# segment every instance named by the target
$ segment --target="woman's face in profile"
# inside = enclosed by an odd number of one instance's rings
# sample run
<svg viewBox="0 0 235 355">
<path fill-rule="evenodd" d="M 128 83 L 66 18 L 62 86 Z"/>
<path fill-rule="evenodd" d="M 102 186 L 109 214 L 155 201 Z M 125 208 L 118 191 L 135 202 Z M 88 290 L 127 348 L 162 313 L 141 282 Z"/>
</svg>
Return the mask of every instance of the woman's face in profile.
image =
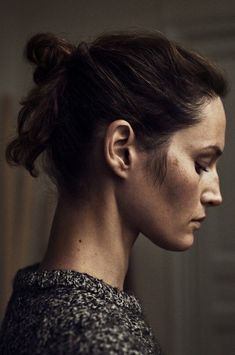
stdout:
<svg viewBox="0 0 235 355">
<path fill-rule="evenodd" d="M 166 249 L 173 250 L 185 250 L 191 246 L 194 238 L 193 234 L 200 226 L 202 221 L 206 215 L 206 207 L 210 205 L 218 205 L 222 202 L 216 165 L 218 157 L 224 149 L 225 130 L 226 120 L 222 102 L 219 98 L 212 100 L 209 104 L 205 105 L 201 112 L 201 121 L 194 126 L 178 131 L 173 135 L 169 146 L 167 160 L 167 170 L 164 182 L 160 185 L 156 186 L 152 182 L 146 181 L 146 174 L 143 173 L 143 169 L 139 169 L 134 179 L 134 183 L 127 193 L 131 202 L 126 213 L 138 224 L 138 229 L 156 244 Z M 141 191 L 141 194 L 136 194 L 136 191 Z"/>
</svg>

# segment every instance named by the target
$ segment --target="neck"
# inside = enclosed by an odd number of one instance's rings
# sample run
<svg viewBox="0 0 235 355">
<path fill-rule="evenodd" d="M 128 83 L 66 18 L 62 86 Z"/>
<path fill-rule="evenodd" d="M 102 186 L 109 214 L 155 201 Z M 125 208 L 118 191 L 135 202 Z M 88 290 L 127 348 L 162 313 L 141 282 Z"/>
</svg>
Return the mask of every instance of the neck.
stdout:
<svg viewBox="0 0 235 355">
<path fill-rule="evenodd" d="M 60 197 L 56 210 L 51 230 L 47 251 L 39 269 L 70 269 L 81 272 L 84 272 L 100 279 L 109 284 L 122 290 L 129 263 L 130 252 L 134 242 L 138 235 L 127 228 L 122 221 L 114 198 L 98 199 L 82 203 L 78 206 L 74 207 L 68 200 Z"/>
</svg>

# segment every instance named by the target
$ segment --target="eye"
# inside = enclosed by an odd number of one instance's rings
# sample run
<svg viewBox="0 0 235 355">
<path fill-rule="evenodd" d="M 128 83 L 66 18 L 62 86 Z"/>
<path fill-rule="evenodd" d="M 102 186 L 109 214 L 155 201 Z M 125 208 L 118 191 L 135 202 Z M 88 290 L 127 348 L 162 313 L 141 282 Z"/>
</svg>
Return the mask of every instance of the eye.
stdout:
<svg viewBox="0 0 235 355">
<path fill-rule="evenodd" d="M 208 172 L 208 168 L 202 165 L 197 162 L 195 162 L 195 169 L 196 171 L 199 175 L 204 172 Z"/>
</svg>

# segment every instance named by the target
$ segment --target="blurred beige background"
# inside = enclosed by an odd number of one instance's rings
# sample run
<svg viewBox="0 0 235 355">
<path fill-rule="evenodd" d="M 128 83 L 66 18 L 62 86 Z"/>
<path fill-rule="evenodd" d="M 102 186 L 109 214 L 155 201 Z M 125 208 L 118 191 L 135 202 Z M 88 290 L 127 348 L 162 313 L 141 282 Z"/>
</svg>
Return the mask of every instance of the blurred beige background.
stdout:
<svg viewBox="0 0 235 355">
<path fill-rule="evenodd" d="M 50 223 L 53 213 L 55 198 L 53 189 L 43 176 L 35 180 L 20 168 L 9 168 L 4 161 L 4 146 L 14 133 L 19 102 L 31 84 L 31 68 L 23 62 L 22 52 L 26 41 L 32 34 L 41 31 L 52 31 L 76 42 L 87 39 L 105 30 L 130 28 L 135 27 L 161 30 L 171 38 L 198 50 L 214 59 L 226 70 L 230 83 L 231 91 L 225 103 L 228 120 L 226 151 L 220 163 L 221 181 L 224 203 L 221 207 L 210 211 L 210 217 L 196 237 L 194 246 L 188 252 L 178 253 L 168 252 L 158 248 L 142 236 L 138 239 L 133 252 L 127 284 L 142 301 L 146 315 L 167 354 L 176 355 L 235 355 L 235 221 L 234 216 L 235 194 L 235 122 L 234 118 L 235 108 L 235 3 L 231 0 L 218 1 L 182 0 L 141 0 L 92 0 L 15 1 L 1 2 L 0 7 L 0 113 L 0 282 L 0 320 L 3 316 L 6 305 L 12 290 L 12 281 L 15 273 L 19 268 L 41 260 L 46 247 Z"/>
</svg>

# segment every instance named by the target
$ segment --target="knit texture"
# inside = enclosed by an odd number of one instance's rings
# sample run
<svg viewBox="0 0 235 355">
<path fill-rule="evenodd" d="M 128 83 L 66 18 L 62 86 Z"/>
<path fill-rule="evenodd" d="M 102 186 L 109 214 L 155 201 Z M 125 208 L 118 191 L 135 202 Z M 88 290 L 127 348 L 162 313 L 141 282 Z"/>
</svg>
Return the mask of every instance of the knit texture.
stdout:
<svg viewBox="0 0 235 355">
<path fill-rule="evenodd" d="M 13 292 L 9 301 L 4 319 L 2 323 L 0 334 L 0 355 L 11 354 L 23 355 L 42 354 L 58 355 L 83 354 L 130 354 L 134 355 L 155 354 L 162 354 L 159 344 L 154 338 L 150 327 L 146 324 L 139 301 L 132 295 L 113 287 L 98 279 L 87 274 L 69 270 L 37 271 L 39 263 L 18 270 L 13 283 Z"/>
</svg>

